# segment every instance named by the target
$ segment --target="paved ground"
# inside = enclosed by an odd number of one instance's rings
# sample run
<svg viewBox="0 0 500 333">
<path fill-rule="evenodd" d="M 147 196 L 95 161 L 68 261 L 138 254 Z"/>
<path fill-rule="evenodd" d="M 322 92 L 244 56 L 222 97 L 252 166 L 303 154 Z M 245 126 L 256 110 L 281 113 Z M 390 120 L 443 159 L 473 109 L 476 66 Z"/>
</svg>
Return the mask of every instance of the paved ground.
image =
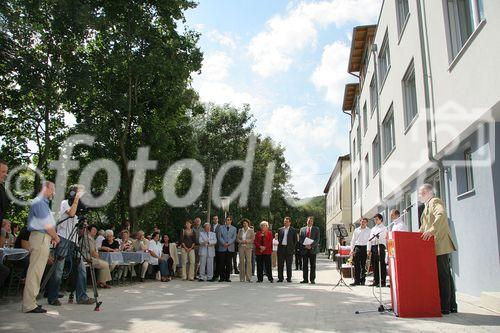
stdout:
<svg viewBox="0 0 500 333">
<path fill-rule="evenodd" d="M 232 283 L 204 283 L 175 280 L 169 283 L 151 282 L 115 288 L 101 291 L 102 312 L 94 312 L 90 306 L 64 304 L 59 308 L 47 306 L 49 313 L 42 315 L 21 313 L 19 300 L 0 305 L 0 331 L 17 332 L 142 332 L 159 332 L 168 329 L 178 332 L 331 332 L 458 332 L 500 332 L 500 315 L 477 306 L 477 299 L 460 297 L 459 307 L 460 313 L 436 319 L 401 319 L 389 314 L 374 313 L 359 315 L 353 314 L 357 310 L 375 310 L 378 305 L 372 294 L 372 287 L 357 287 L 352 291 L 344 287 L 331 290 L 338 277 L 333 264 L 325 259 L 319 259 L 317 285 L 299 285 L 301 274 L 295 270 L 293 284 L 241 283 L 235 275 Z M 384 299 L 389 301 L 388 288 L 384 292 Z"/>
</svg>

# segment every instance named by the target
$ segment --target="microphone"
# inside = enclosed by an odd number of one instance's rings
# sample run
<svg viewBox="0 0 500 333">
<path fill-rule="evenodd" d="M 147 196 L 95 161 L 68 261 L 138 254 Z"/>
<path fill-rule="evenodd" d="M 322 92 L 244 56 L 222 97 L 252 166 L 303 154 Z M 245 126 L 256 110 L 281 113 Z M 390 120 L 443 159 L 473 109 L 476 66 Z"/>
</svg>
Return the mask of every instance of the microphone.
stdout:
<svg viewBox="0 0 500 333">
<path fill-rule="evenodd" d="M 414 203 L 412 204 L 402 210 L 404 211 L 402 212 L 406 212 L 416 204 Z"/>
<path fill-rule="evenodd" d="M 375 238 L 379 238 L 379 236 L 381 232 L 378 233 L 374 235 L 374 236 L 369 239 L 369 241 L 373 240 Z"/>
</svg>

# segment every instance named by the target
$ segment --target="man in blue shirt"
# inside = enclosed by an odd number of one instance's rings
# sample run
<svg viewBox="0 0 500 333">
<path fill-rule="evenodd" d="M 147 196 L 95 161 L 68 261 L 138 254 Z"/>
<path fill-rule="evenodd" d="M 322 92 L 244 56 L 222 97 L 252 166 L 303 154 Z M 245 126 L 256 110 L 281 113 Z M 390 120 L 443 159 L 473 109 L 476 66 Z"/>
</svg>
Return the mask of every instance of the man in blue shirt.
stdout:
<svg viewBox="0 0 500 333">
<path fill-rule="evenodd" d="M 48 312 L 36 303 L 36 296 L 38 295 L 41 281 L 49 255 L 49 250 L 50 244 L 56 245 L 61 241 L 55 230 L 56 224 L 51 211 L 49 204 L 55 193 L 55 185 L 51 182 L 44 182 L 40 194 L 32 202 L 28 218 L 28 228 L 31 233 L 29 240 L 31 246 L 30 261 L 29 267 L 27 273 L 23 296 L 22 311 L 26 313 L 44 313 Z"/>
</svg>

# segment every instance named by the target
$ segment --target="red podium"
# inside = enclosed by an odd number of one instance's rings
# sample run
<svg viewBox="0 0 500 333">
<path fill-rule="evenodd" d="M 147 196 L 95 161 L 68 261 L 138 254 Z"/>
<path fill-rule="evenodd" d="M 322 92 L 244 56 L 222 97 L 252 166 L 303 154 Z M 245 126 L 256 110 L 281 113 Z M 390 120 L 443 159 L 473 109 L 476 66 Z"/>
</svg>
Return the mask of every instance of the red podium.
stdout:
<svg viewBox="0 0 500 333">
<path fill-rule="evenodd" d="M 401 232 L 397 231 L 388 233 L 387 248 L 388 252 L 392 305 L 394 313 L 398 316 L 407 318 L 428 317 L 441 317 L 441 313 L 435 246 L 433 239 L 427 241 L 421 240 L 421 233 L 413 232 Z"/>
</svg>

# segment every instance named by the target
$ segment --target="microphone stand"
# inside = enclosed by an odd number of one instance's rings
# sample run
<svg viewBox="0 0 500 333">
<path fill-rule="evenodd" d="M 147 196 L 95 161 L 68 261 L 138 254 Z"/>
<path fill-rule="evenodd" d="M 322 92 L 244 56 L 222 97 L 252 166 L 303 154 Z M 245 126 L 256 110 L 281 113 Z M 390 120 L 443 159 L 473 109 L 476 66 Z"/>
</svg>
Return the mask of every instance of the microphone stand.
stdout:
<svg viewBox="0 0 500 333">
<path fill-rule="evenodd" d="M 378 254 L 378 270 L 379 280 L 378 286 L 379 292 L 379 296 L 378 300 L 379 306 L 377 310 L 357 311 L 355 311 L 355 314 L 360 314 L 376 312 L 383 313 L 388 312 L 393 310 L 391 309 L 386 309 L 382 301 L 382 291 L 381 270 L 381 260 L 380 241 L 379 241 L 381 230 L 380 232 L 376 234 L 369 239 L 369 242 L 376 238 L 376 243 Z M 385 261 L 384 264 L 385 266 Z"/>
</svg>

